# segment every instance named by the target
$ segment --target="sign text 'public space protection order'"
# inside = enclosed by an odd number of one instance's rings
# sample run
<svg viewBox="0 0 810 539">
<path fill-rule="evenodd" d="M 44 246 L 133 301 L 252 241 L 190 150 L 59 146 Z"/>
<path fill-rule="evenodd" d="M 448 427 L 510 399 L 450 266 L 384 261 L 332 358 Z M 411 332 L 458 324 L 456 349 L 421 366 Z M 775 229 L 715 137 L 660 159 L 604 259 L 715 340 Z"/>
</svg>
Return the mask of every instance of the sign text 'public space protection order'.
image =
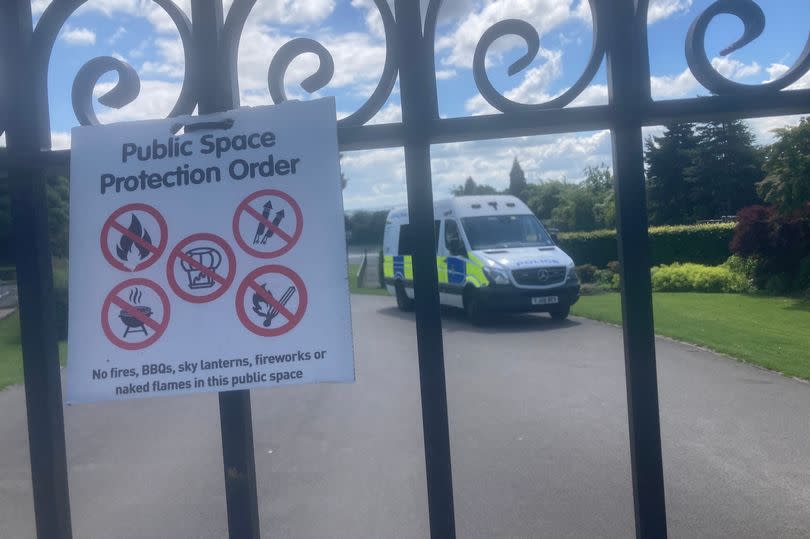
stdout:
<svg viewBox="0 0 810 539">
<path fill-rule="evenodd" d="M 224 391 L 286 384 L 353 381 L 354 369 L 343 214 L 334 99 L 323 99 L 231 111 L 212 115 L 74 128 L 72 135 L 70 205 L 69 327 L 66 401 L 73 403 L 209 391 Z"/>
</svg>

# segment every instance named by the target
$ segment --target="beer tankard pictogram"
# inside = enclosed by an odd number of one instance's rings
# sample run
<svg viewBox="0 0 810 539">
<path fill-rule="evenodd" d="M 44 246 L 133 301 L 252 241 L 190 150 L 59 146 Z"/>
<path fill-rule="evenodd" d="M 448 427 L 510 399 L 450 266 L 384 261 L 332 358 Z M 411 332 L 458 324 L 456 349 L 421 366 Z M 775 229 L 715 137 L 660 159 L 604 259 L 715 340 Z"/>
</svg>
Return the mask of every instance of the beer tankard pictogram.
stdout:
<svg viewBox="0 0 810 539">
<path fill-rule="evenodd" d="M 222 261 L 222 256 L 220 252 L 212 247 L 205 246 L 191 249 L 185 252 L 186 255 L 194 259 L 201 265 L 207 268 L 213 272 L 219 267 Z M 180 263 L 188 278 L 188 288 L 194 290 L 199 289 L 210 288 L 214 286 L 214 280 L 210 275 L 193 266 L 184 260 L 181 260 Z"/>
</svg>

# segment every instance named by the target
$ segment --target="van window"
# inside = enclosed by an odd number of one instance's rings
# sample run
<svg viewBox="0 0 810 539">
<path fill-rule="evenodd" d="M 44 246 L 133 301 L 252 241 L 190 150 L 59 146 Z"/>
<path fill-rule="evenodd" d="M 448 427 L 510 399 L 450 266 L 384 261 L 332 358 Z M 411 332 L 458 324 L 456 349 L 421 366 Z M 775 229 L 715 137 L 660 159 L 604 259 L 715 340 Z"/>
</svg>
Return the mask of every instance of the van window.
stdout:
<svg viewBox="0 0 810 539">
<path fill-rule="evenodd" d="M 444 236 L 445 240 L 445 246 L 450 254 L 456 256 L 460 256 L 464 254 L 463 240 L 461 240 L 457 223 L 453 220 L 445 220 L 445 232 Z"/>
<path fill-rule="evenodd" d="M 518 215 L 483 216 L 477 217 L 461 218 L 471 248 L 475 250 L 483 249 L 540 246 L 550 246 L 554 244 L 551 238 L 534 215 Z"/>
<path fill-rule="evenodd" d="M 409 224 L 405 224 L 400 227 L 398 251 L 398 254 L 403 255 L 413 255 L 413 249 L 414 243 L 412 230 Z M 434 220 L 434 244 L 436 252 L 438 252 L 438 242 L 440 226 L 440 220 Z"/>
</svg>

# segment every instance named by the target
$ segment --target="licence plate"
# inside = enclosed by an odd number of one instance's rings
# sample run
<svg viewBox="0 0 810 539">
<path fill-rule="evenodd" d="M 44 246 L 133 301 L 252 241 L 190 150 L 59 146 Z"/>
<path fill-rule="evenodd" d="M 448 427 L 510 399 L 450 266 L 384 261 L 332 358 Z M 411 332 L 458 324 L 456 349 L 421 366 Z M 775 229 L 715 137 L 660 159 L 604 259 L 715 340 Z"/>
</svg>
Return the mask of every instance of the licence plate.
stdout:
<svg viewBox="0 0 810 539">
<path fill-rule="evenodd" d="M 531 305 L 537 305 L 556 304 L 560 302 L 558 296 L 546 296 L 542 297 L 531 297 Z"/>
</svg>

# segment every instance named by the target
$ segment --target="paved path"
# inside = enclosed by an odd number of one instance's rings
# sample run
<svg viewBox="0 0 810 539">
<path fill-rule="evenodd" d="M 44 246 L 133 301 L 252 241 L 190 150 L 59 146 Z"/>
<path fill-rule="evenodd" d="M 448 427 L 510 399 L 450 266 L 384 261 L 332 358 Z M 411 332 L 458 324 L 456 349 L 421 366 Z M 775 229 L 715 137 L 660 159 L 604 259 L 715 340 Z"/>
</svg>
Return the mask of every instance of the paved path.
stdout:
<svg viewBox="0 0 810 539">
<path fill-rule="evenodd" d="M 632 537 L 633 529 L 621 336 L 617 328 L 581 319 L 556 324 L 543 316 L 520 316 L 488 329 L 475 329 L 451 312 L 444 319 L 458 535 L 465 538 Z M 427 538 L 425 483 L 413 317 L 395 311 L 392 298 L 355 296 L 353 302 L 358 382 L 254 391 L 252 400 L 263 534 L 275 538 Z M 810 522 L 810 386 L 684 345 L 658 340 L 663 440 L 670 535 L 677 538 L 807 538 Z M 78 406 L 66 410 L 75 538 L 223 538 L 225 517 L 216 397 L 204 395 Z M 32 516 L 22 389 L 13 388 L 0 394 L 0 539 L 32 537 Z"/>
</svg>

